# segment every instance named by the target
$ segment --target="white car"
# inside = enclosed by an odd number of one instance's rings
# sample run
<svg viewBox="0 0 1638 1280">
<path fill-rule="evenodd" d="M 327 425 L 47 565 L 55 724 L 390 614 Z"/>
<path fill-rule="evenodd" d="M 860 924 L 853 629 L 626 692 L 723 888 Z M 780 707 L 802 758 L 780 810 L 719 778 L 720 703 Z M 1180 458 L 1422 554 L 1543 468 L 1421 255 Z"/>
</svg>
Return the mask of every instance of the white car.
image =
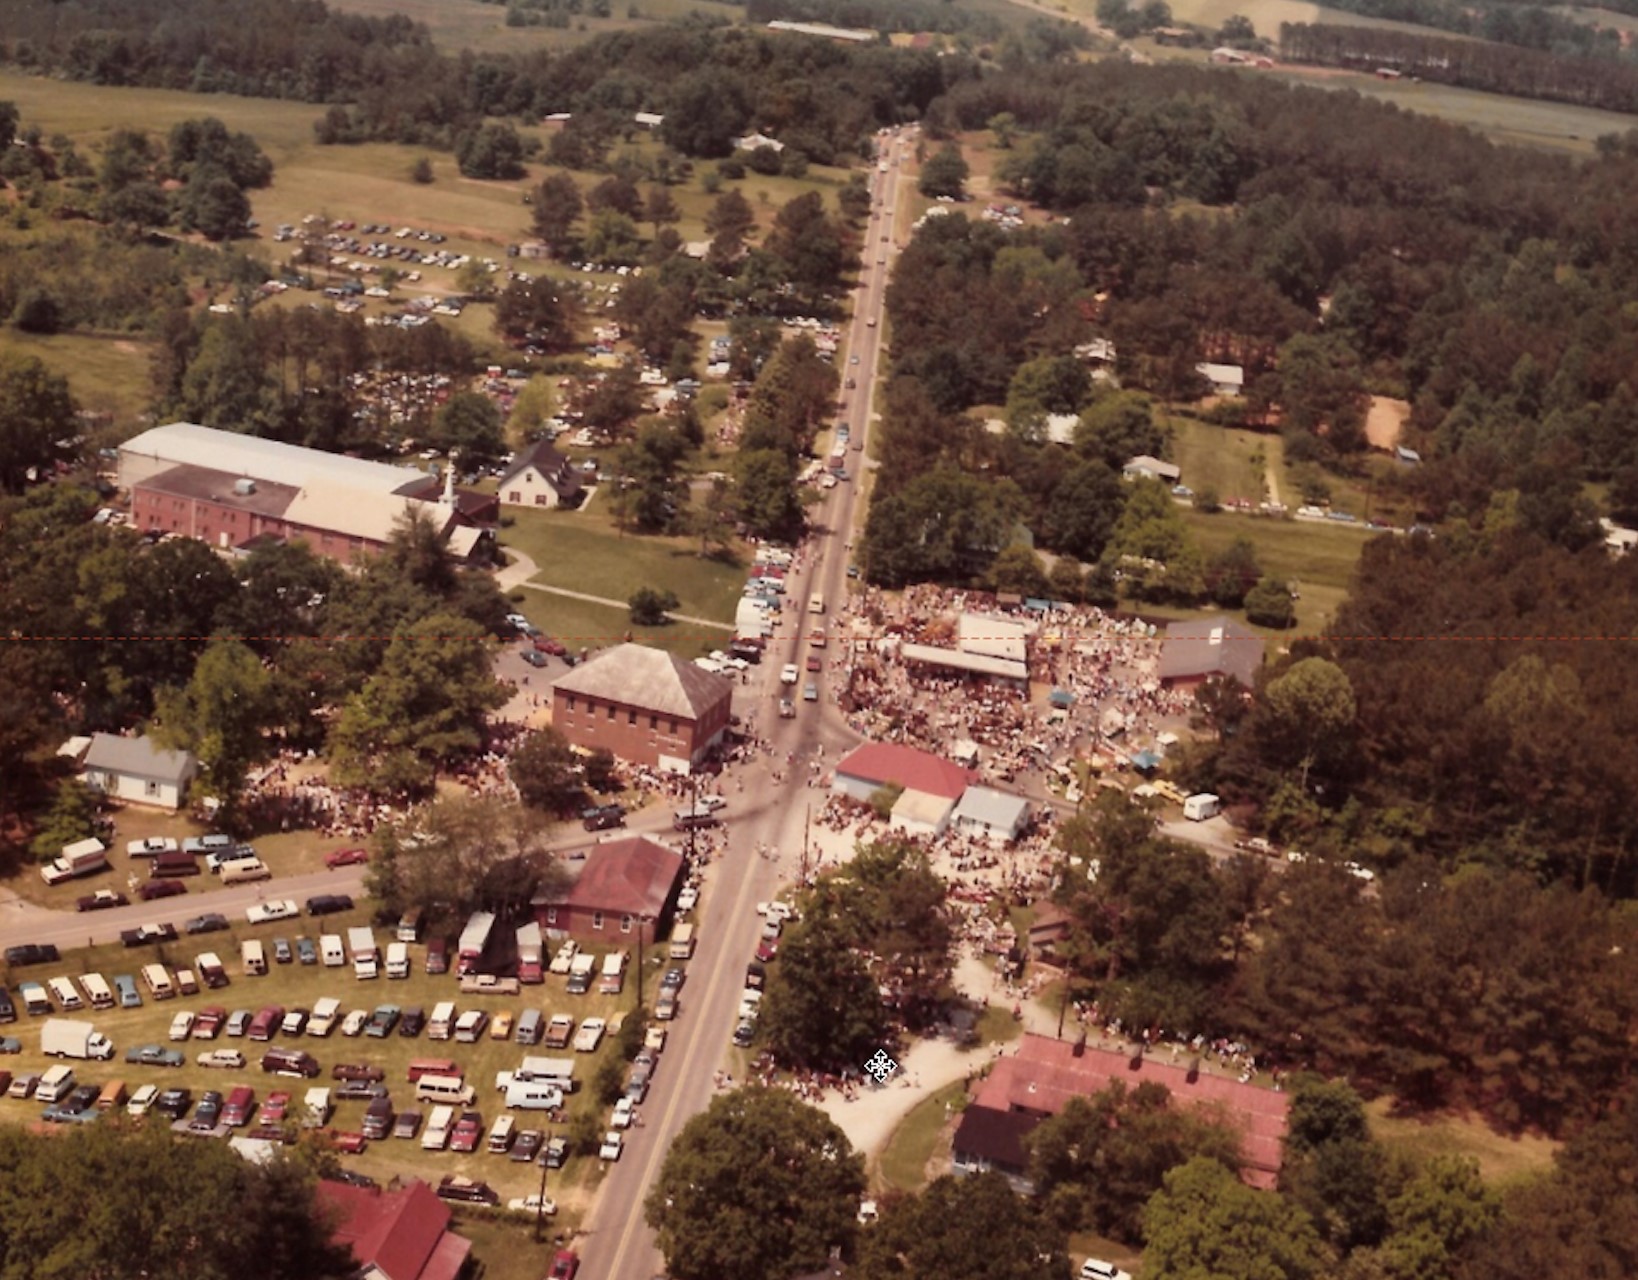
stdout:
<svg viewBox="0 0 1638 1280">
<path fill-rule="evenodd" d="M 687 886 L 679 893 L 677 903 L 677 912 L 682 913 L 690 912 L 697 904 L 698 898 L 698 890 L 691 886 Z"/>
<path fill-rule="evenodd" d="M 555 1202 L 550 1198 L 546 1198 L 543 1203 L 541 1198 L 537 1193 L 523 1198 L 515 1198 L 508 1201 L 508 1207 L 511 1211 L 532 1214 L 539 1212 L 545 1216 L 553 1216 L 556 1212 Z"/>
<path fill-rule="evenodd" d="M 611 1130 L 605 1134 L 602 1144 L 599 1150 L 599 1158 L 608 1161 L 619 1161 L 623 1146 L 623 1136 L 619 1131 Z"/>
<path fill-rule="evenodd" d="M 298 905 L 294 900 L 274 900 L 254 904 L 246 909 L 246 918 L 251 925 L 293 918 L 301 914 Z"/>
<path fill-rule="evenodd" d="M 1131 1275 L 1110 1263 L 1096 1258 L 1088 1258 L 1083 1263 L 1079 1273 L 1079 1280 L 1131 1280 Z"/>
<path fill-rule="evenodd" d="M 178 843 L 175 839 L 164 837 L 149 837 L 128 842 L 127 853 L 133 857 L 149 857 L 161 854 L 178 852 Z"/>
<path fill-rule="evenodd" d="M 708 812 L 715 812 L 725 807 L 728 803 L 725 797 L 718 794 L 703 794 L 698 796 L 694 803 L 696 808 Z"/>
<path fill-rule="evenodd" d="M 231 1049 L 217 1049 L 201 1053 L 196 1060 L 198 1065 L 205 1068 L 242 1069 L 247 1061 L 241 1052 Z"/>
<path fill-rule="evenodd" d="M 361 1034 L 369 1017 L 368 1010 L 356 1009 L 348 1013 L 341 1026 L 342 1035 L 355 1037 Z"/>
<path fill-rule="evenodd" d="M 593 1017 L 583 1020 L 573 1039 L 573 1048 L 579 1052 L 595 1052 L 605 1032 L 606 1024 L 605 1019 Z"/>
<path fill-rule="evenodd" d="M 743 991 L 739 1007 L 739 1017 L 744 1018 L 755 1018 L 759 1010 L 762 999 L 762 991 L 746 987 Z"/>
<path fill-rule="evenodd" d="M 799 679 L 799 673 L 796 664 L 785 664 L 781 671 L 780 680 L 783 685 L 795 685 Z"/>
<path fill-rule="evenodd" d="M 622 1130 L 630 1128 L 635 1116 L 635 1105 L 629 1097 L 621 1097 L 615 1105 L 611 1119 L 612 1126 L 616 1129 Z"/>
<path fill-rule="evenodd" d="M 567 974 L 578 951 L 578 944 L 571 939 L 564 943 L 555 954 L 549 966 L 550 973 L 558 974 Z"/>
<path fill-rule="evenodd" d="M 190 1036 L 195 1017 L 193 1012 L 185 1010 L 175 1014 L 169 1029 L 169 1039 L 173 1041 L 186 1041 Z"/>
</svg>

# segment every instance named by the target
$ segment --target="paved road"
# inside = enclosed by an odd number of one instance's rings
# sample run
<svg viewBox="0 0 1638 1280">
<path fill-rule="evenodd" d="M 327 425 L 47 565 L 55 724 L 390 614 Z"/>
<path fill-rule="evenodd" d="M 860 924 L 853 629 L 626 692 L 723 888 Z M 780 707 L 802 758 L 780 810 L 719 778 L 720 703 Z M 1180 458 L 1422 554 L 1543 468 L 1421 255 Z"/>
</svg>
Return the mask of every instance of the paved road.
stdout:
<svg viewBox="0 0 1638 1280">
<path fill-rule="evenodd" d="M 308 896 L 319 893 L 361 894 L 366 868 L 358 865 L 221 888 L 208 872 L 189 879 L 189 894 L 147 903 L 134 900 L 130 906 L 87 913 L 52 911 L 16 900 L 0 909 L 0 947 L 21 943 L 51 943 L 63 948 L 118 942 L 120 931 L 147 923 L 173 922 L 180 929 L 185 921 L 206 912 L 218 912 L 242 924 L 245 910 L 259 900 L 290 898 L 302 904 Z M 128 888 L 118 877 L 127 859 L 117 852 L 112 855 L 117 875 L 111 883 L 105 876 L 86 880 L 86 893 L 97 887 Z M 144 860 L 129 860 L 143 878 L 147 872 Z"/>
<path fill-rule="evenodd" d="M 690 1117 L 708 1106 L 715 1092 L 714 1074 L 727 1064 L 746 963 L 752 958 L 761 924 L 753 906 L 796 877 L 808 814 L 822 805 L 822 794 L 805 788 L 806 763 L 822 743 L 829 761 L 854 740 L 822 684 L 819 705 L 797 702 L 797 718 L 778 719 L 779 669 L 786 662 L 802 664 L 812 619 L 805 611 L 808 595 L 822 591 L 829 607 L 844 597 L 850 532 L 858 503 L 855 480 L 838 485 L 815 514 L 816 530 L 791 581 L 784 618 L 753 678 L 745 705 L 774 748 L 771 757 L 740 768 L 722 791 L 728 797 L 729 851 L 709 872 L 700 915 L 697 947 L 680 1000 L 680 1011 L 643 1112 L 644 1126 L 632 1131 L 623 1158 L 609 1170 L 580 1244 L 582 1273 L 610 1280 L 650 1280 L 664 1268 L 641 1207 L 673 1139 Z M 871 222 L 847 350 L 860 359 L 842 370 L 857 381 L 845 414 L 853 439 L 867 442 L 873 387 L 881 356 L 880 329 L 888 271 L 897 248 L 880 240 L 891 235 L 901 174 L 895 166 L 873 176 L 882 210 Z M 867 453 L 849 451 L 848 469 L 857 474 Z M 779 851 L 778 859 L 762 860 L 756 851 L 763 843 Z M 773 781 L 775 764 L 786 775 L 783 782 Z"/>
</svg>

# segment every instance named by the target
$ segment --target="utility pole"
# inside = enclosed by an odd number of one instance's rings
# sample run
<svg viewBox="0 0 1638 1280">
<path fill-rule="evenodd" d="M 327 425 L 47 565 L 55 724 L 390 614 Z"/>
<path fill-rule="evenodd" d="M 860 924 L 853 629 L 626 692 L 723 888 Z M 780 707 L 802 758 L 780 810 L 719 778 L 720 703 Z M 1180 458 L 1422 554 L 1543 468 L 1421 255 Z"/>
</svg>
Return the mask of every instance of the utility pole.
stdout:
<svg viewBox="0 0 1638 1280">
<path fill-rule="evenodd" d="M 533 1237 L 536 1244 L 541 1243 L 545 1205 L 545 1198 L 548 1166 L 546 1160 L 545 1152 L 543 1150 L 538 1157 L 541 1169 L 538 1200 L 534 1217 Z"/>
<path fill-rule="evenodd" d="M 644 930 L 651 917 L 639 915 L 638 920 L 637 957 L 637 966 L 635 975 L 637 990 L 637 1000 L 635 1016 L 641 1020 L 643 1012 L 643 989 L 644 973 L 643 962 Z"/>
<path fill-rule="evenodd" d="M 805 808 L 804 827 L 799 884 L 803 887 L 807 886 L 808 874 L 809 826 L 811 819 L 811 801 Z"/>
<path fill-rule="evenodd" d="M 698 796 L 698 773 L 691 769 L 690 775 L 691 793 L 688 832 L 688 861 L 692 868 L 696 854 L 697 806 Z"/>
</svg>

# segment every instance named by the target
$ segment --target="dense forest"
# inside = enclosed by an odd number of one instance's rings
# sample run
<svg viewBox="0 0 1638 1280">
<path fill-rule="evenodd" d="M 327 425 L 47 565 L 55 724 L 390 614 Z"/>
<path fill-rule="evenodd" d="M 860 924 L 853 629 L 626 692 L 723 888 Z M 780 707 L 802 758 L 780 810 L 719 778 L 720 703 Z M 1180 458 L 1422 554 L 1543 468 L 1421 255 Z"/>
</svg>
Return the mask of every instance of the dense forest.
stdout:
<svg viewBox="0 0 1638 1280">
<path fill-rule="evenodd" d="M 1563 55 L 1613 58 L 1623 56 L 1623 44 L 1618 30 L 1578 21 L 1539 3 L 1504 2 L 1473 6 L 1461 5 L 1445 0 L 1331 0 L 1331 7 L 1373 18 L 1421 25 L 1506 44 Z"/>
<path fill-rule="evenodd" d="M 1568 103 L 1627 113 L 1638 111 L 1638 64 L 1609 57 L 1571 57 L 1529 47 L 1341 25 L 1285 23 L 1280 28 L 1280 55 L 1288 61 L 1371 70 L 1386 68 L 1431 81 L 1500 94 Z"/>
</svg>

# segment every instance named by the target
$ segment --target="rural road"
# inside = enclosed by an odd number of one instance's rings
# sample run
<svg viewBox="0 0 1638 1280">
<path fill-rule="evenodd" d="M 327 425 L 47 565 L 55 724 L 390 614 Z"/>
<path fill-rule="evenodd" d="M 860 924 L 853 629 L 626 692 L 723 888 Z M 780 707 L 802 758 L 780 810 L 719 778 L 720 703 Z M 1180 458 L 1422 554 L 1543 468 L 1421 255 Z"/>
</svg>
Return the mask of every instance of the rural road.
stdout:
<svg viewBox="0 0 1638 1280">
<path fill-rule="evenodd" d="M 584 1273 L 605 1280 L 652 1280 L 664 1265 L 643 1213 L 643 1200 L 658 1175 L 668 1148 L 689 1118 L 706 1108 L 715 1094 L 714 1074 L 728 1062 L 746 963 L 753 957 L 761 924 L 754 905 L 797 877 L 809 808 L 821 805 L 821 796 L 805 788 L 806 764 L 821 745 L 830 761 L 854 740 L 825 688 L 817 705 L 798 701 L 795 719 L 778 718 L 779 668 L 788 661 L 800 665 L 812 619 L 804 610 L 808 594 L 821 593 L 832 603 L 844 596 L 850 532 L 858 503 L 856 481 L 839 484 L 815 514 L 816 530 L 793 573 L 782 622 L 753 678 L 752 719 L 772 745 L 772 754 L 736 771 L 745 788 L 727 787 L 728 851 L 709 873 L 700 911 L 697 948 L 680 995 L 680 1011 L 643 1110 L 644 1126 L 632 1132 L 623 1158 L 609 1169 L 578 1246 Z M 898 248 L 891 241 L 901 172 L 892 164 L 876 176 L 874 189 L 882 208 L 870 223 L 847 349 L 859 362 L 843 369 L 858 382 L 845 414 L 854 440 L 864 441 L 869 428 L 873 386 L 881 358 L 881 327 L 889 268 Z M 894 137 L 887 144 L 889 155 L 908 155 L 906 144 Z M 779 851 L 775 859 L 759 858 L 760 844 Z M 850 471 L 868 454 L 849 452 Z M 777 765 L 785 780 L 773 781 Z"/>
</svg>

